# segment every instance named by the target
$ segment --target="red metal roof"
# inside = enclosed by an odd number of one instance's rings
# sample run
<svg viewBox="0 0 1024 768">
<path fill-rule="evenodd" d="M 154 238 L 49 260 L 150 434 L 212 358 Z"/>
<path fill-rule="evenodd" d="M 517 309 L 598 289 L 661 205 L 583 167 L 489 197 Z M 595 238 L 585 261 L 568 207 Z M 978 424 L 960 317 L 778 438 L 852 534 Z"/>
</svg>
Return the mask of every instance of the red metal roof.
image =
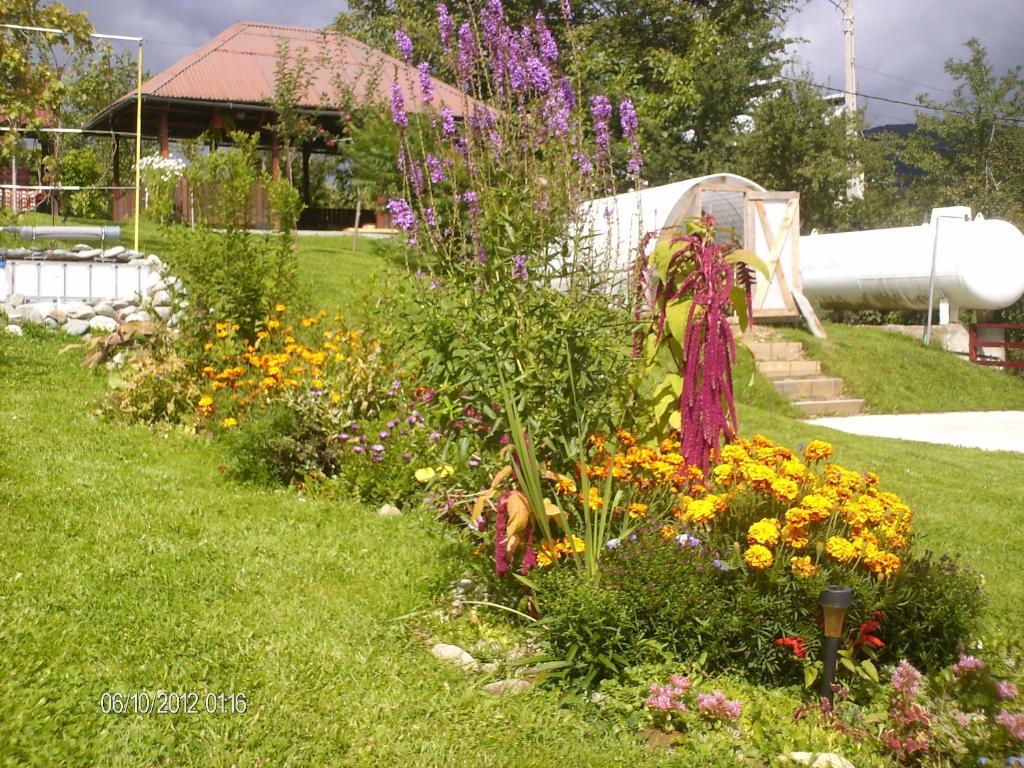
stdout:
<svg viewBox="0 0 1024 768">
<path fill-rule="evenodd" d="M 353 39 L 332 32 L 309 28 L 240 21 L 167 69 L 148 80 L 143 86 L 143 95 L 158 98 L 225 102 L 231 104 L 269 104 L 273 97 L 278 50 L 281 41 L 287 41 L 292 62 L 301 54 L 308 60 L 308 71 L 312 76 L 312 86 L 297 100 L 300 107 L 325 108 L 342 106 L 338 85 L 350 90 L 356 102 L 388 100 L 393 81 L 398 80 L 408 109 L 412 111 L 421 103 L 418 74 L 415 68 Z M 434 79 L 435 105 L 448 107 L 457 115 L 463 115 L 468 98 L 452 85 Z M 134 92 L 119 100 L 134 99 Z"/>
</svg>

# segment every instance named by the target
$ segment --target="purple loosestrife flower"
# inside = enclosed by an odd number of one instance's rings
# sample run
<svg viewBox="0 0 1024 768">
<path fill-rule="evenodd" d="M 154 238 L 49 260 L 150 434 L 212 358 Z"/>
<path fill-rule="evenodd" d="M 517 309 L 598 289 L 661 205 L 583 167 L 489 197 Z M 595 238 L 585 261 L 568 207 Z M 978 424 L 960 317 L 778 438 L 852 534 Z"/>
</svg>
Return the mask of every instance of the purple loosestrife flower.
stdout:
<svg viewBox="0 0 1024 768">
<path fill-rule="evenodd" d="M 528 256 L 524 254 L 520 254 L 513 257 L 512 275 L 514 279 L 524 281 L 528 280 Z"/>
<path fill-rule="evenodd" d="M 610 134 L 609 123 L 612 112 L 611 102 L 606 95 L 591 96 L 590 105 L 596 144 L 598 148 L 598 158 L 607 158 L 610 150 Z"/>
<path fill-rule="evenodd" d="M 432 184 L 437 184 L 441 182 L 446 178 L 441 161 L 436 156 L 428 153 L 425 159 L 425 163 L 429 178 Z"/>
<path fill-rule="evenodd" d="M 470 190 L 465 192 L 461 195 L 462 201 L 465 202 L 470 212 L 474 215 L 479 215 L 480 211 L 477 192 Z"/>
<path fill-rule="evenodd" d="M 437 229 L 437 224 L 436 213 L 432 207 L 428 207 L 423 209 L 423 218 L 428 227 L 432 229 Z"/>
<path fill-rule="evenodd" d="M 422 100 L 425 105 L 430 105 L 434 96 L 433 80 L 431 76 L 431 70 L 429 62 L 423 61 L 417 67 L 419 78 L 420 88 Z"/>
<path fill-rule="evenodd" d="M 576 95 L 569 77 L 568 76 L 564 76 L 560 79 L 559 86 L 563 99 L 570 107 L 574 107 L 576 104 Z"/>
<path fill-rule="evenodd" d="M 570 3 L 570 0 L 561 0 L 561 6 L 562 12 L 564 16 L 567 21 L 573 21 L 573 15 Z"/>
<path fill-rule="evenodd" d="M 401 29 L 396 29 L 394 35 L 397 48 L 402 60 L 407 64 L 411 63 L 413 52 L 413 43 L 411 39 L 405 31 Z"/>
<path fill-rule="evenodd" d="M 479 265 L 486 265 L 488 260 L 486 250 L 482 246 L 478 245 L 476 247 L 476 259 Z M 453 426 L 457 429 L 461 428 L 461 422 L 455 422 Z"/>
<path fill-rule="evenodd" d="M 465 87 L 473 76 L 475 64 L 479 51 L 471 25 L 467 22 L 460 26 L 459 31 L 457 69 L 460 85 Z"/>
<path fill-rule="evenodd" d="M 396 79 L 391 86 L 391 108 L 394 123 L 404 130 L 408 128 L 408 117 L 405 110 L 404 100 L 401 87 Z"/>
<path fill-rule="evenodd" d="M 1019 691 L 1017 686 L 1015 683 L 1007 681 L 1001 681 L 996 684 L 997 698 L 1000 700 L 1011 700 L 1017 698 Z"/>
<path fill-rule="evenodd" d="M 499 40 L 504 14 L 501 0 L 489 0 L 480 14 L 481 22 L 484 32 L 485 40 L 491 45 L 495 44 Z"/>
<path fill-rule="evenodd" d="M 638 127 L 638 119 L 633 105 L 630 100 L 626 99 L 620 103 L 620 121 L 624 136 L 628 139 L 635 137 Z"/>
<path fill-rule="evenodd" d="M 529 77 L 530 84 L 534 90 L 541 94 L 545 94 L 550 90 L 552 85 L 550 74 L 545 64 L 538 57 L 530 56 L 526 62 L 526 70 Z"/>
<path fill-rule="evenodd" d="M 593 165 L 589 155 L 577 149 L 578 150 L 573 150 L 573 157 L 577 164 L 584 179 L 589 179 L 592 173 Z"/>
<path fill-rule="evenodd" d="M 440 35 L 441 41 L 446 53 L 448 52 L 454 36 L 454 23 L 447 7 L 445 3 L 439 3 L 436 8 L 438 18 Z"/>
<path fill-rule="evenodd" d="M 561 137 L 567 135 L 569 131 L 569 121 L 571 114 L 571 108 L 566 102 L 560 90 L 554 90 L 549 92 L 543 107 L 543 114 L 547 131 L 551 135 Z"/>
<path fill-rule="evenodd" d="M 393 199 L 388 202 L 388 209 L 391 214 L 393 224 L 404 231 L 409 232 L 415 232 L 417 225 L 417 220 L 416 215 L 410 203 L 403 199 Z"/>
<path fill-rule="evenodd" d="M 546 20 L 543 12 L 538 12 L 535 18 L 536 29 L 538 42 L 538 47 L 541 57 L 546 61 L 553 64 L 557 61 L 559 53 L 557 45 L 551 33 L 546 24 Z"/>
<path fill-rule="evenodd" d="M 456 125 L 454 113 L 448 107 L 442 107 L 441 111 L 442 125 L 442 133 L 445 138 L 452 138 L 456 133 Z"/>
</svg>

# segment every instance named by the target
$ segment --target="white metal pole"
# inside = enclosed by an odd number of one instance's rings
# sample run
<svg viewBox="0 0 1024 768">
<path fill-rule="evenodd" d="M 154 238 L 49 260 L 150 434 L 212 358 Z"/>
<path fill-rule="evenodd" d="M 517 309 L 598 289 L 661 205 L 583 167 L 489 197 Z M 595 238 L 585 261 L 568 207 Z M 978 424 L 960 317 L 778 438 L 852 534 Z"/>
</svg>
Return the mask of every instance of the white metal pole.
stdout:
<svg viewBox="0 0 1024 768">
<path fill-rule="evenodd" d="M 142 90 L 142 78 L 143 42 L 141 37 L 138 41 L 137 84 L 137 111 L 136 118 L 135 175 L 134 220 L 134 240 L 133 249 L 138 252 L 139 246 L 140 200 L 140 185 L 141 171 L 140 167 L 141 153 Z"/>
<path fill-rule="evenodd" d="M 854 29 L 854 17 L 853 0 L 843 0 L 842 10 L 843 14 L 844 56 L 844 102 L 848 133 L 853 134 L 855 130 L 857 107 L 857 95 L 858 91 L 855 60 Z M 852 168 L 853 174 L 847 183 L 847 196 L 851 199 L 862 199 L 864 194 L 864 178 L 855 162 Z"/>
</svg>

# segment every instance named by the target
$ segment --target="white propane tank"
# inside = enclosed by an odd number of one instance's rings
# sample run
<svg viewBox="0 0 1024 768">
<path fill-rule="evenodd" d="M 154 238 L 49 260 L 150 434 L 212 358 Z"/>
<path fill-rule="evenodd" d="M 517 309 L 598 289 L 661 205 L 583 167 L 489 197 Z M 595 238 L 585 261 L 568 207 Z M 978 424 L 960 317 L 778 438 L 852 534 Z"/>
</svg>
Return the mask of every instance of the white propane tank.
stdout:
<svg viewBox="0 0 1024 768">
<path fill-rule="evenodd" d="M 1010 306 L 1024 296 L 1024 235 L 1013 224 L 1000 220 L 986 220 L 980 215 L 971 221 L 969 207 L 934 209 L 931 223 L 919 226 L 834 234 L 801 236 L 799 245 L 803 293 L 829 309 L 927 309 L 933 254 L 935 259 L 934 307 L 945 298 L 953 308 L 991 310 Z"/>
</svg>

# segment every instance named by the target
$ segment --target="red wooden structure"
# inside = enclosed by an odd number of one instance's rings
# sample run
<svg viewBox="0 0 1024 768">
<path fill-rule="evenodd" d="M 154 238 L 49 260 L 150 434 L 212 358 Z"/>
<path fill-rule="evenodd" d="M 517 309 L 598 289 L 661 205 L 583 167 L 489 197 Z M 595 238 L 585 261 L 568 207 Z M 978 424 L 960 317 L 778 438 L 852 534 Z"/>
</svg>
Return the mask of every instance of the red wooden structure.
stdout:
<svg viewBox="0 0 1024 768">
<path fill-rule="evenodd" d="M 979 339 L 978 329 L 994 329 L 1006 331 L 1011 330 L 1017 330 L 1024 331 L 1024 323 L 999 323 L 987 322 L 972 324 L 969 328 L 969 360 L 980 365 L 998 366 L 1006 368 L 1024 369 L 1024 360 L 1013 360 L 988 357 L 978 351 L 987 348 L 1001 348 L 1005 350 L 1024 350 L 1024 342 L 1010 342 L 1002 340 Z"/>
</svg>

